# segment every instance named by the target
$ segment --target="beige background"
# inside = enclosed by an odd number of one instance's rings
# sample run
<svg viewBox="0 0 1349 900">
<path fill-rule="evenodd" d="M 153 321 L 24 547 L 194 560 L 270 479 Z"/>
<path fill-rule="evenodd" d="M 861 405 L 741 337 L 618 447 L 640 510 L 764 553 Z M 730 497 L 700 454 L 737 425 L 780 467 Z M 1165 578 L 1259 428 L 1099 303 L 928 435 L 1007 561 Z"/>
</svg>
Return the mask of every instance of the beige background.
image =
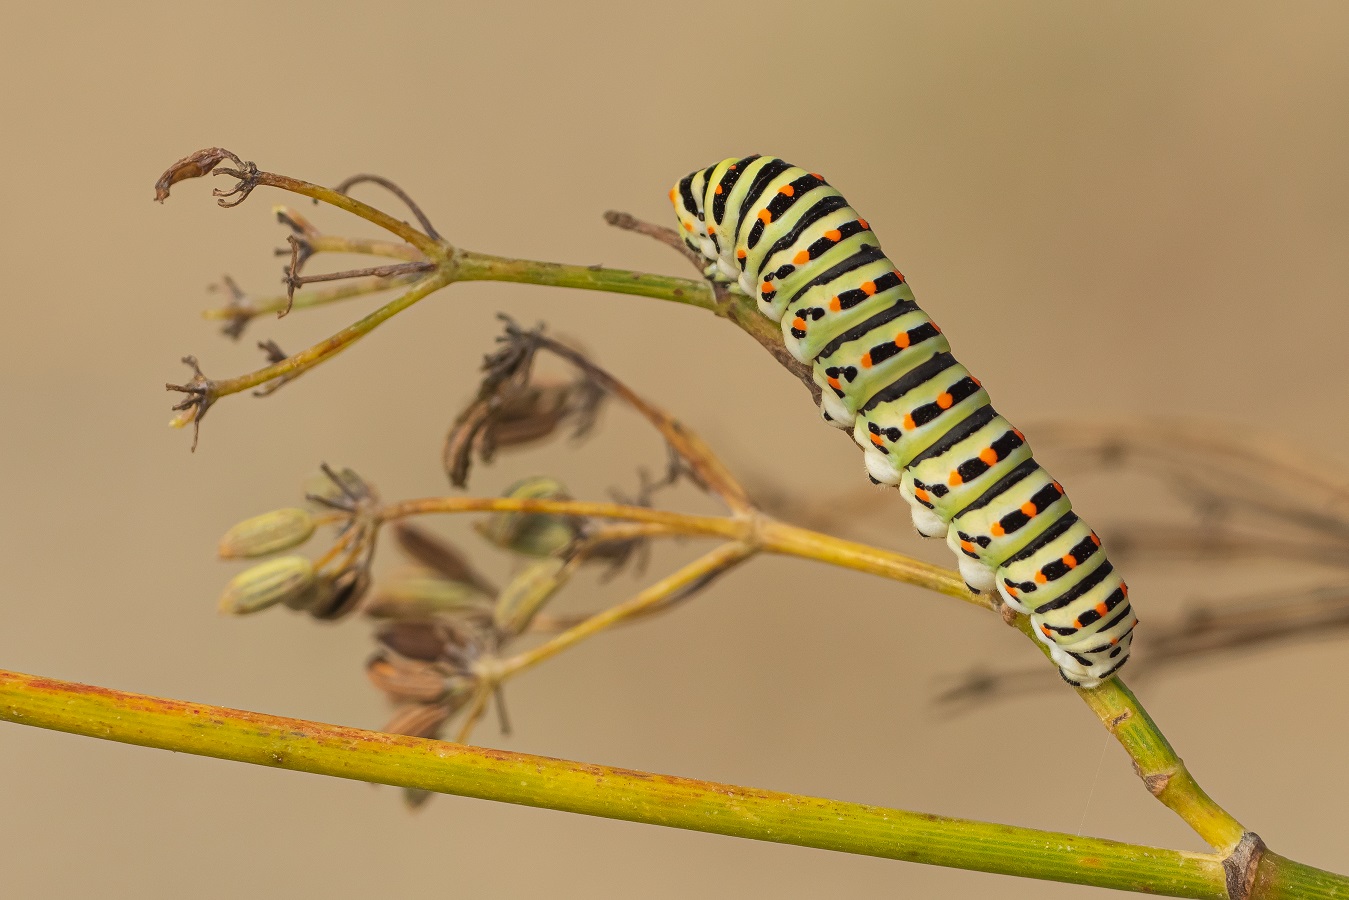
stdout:
<svg viewBox="0 0 1349 900">
<path fill-rule="evenodd" d="M 221 212 L 197 181 L 156 207 L 149 185 L 167 163 L 200 146 L 225 145 L 268 168 L 326 183 L 372 169 L 406 185 L 449 238 L 484 251 L 684 273 L 669 252 L 600 222 L 610 206 L 660 219 L 669 182 L 724 155 L 767 151 L 822 171 L 862 210 L 966 360 L 1016 420 L 1148 413 L 1223 418 L 1345 460 L 1349 175 L 1349 7 L 1339 3 L 705 4 L 230 4 L 7 5 L 0 15 L 0 166 L 4 206 L 0 410 L 4 513 L 0 521 L 0 666 L 144 692 L 374 728 L 387 713 L 361 671 L 370 640 L 361 622 L 326 628 L 280 611 L 243 621 L 217 618 L 213 598 L 233 569 L 212 559 L 215 537 L 239 517 L 294 501 L 302 475 L 321 459 L 356 466 L 392 497 L 442 492 L 438 444 L 504 311 L 580 336 L 598 359 L 701 431 L 738 471 L 779 483 L 808 468 L 817 501 L 851 492 L 861 477 L 857 455 L 813 418 L 802 391 L 744 336 L 701 313 L 633 298 L 504 285 L 459 285 L 392 323 L 354 351 L 267 401 L 233 400 L 212 412 L 198 454 L 168 429 L 163 381 L 185 378 L 177 357 L 192 351 L 218 376 L 254 366 L 251 340 L 232 346 L 198 319 L 207 284 L 227 270 L 255 293 L 276 285 L 274 193 Z M 1196 850 L 1200 842 L 1141 789 L 1122 754 L 1068 690 L 1046 691 L 954 717 L 933 708 L 932 694 L 973 664 L 1016 665 L 1029 650 L 994 620 L 918 590 L 770 558 L 732 575 L 676 615 L 599 639 L 510 685 L 516 736 L 478 733 L 491 746 Z M 462 896 L 466 897 L 1079 896 L 1091 891 L 446 798 L 411 816 L 393 791 L 5 726 L 0 731 L 0 888 L 11 897 Z M 1144 701 L 1209 791 L 1277 849 L 1306 862 L 1349 872 L 1344 640 L 1199 665 L 1138 686 Z M 660 459 L 656 441 L 617 414 L 583 451 L 512 456 L 476 481 L 482 492 L 545 469 L 590 497 Z M 1144 619 L 1157 619 L 1221 572 L 1140 567 L 1129 578 Z M 261 324 L 250 333 L 298 350 L 372 305 L 367 301 Z M 1074 487 L 1078 505 L 1097 521 L 1139 510 L 1106 483 Z M 897 505 L 858 534 L 923 554 Z M 583 608 L 636 587 L 623 582 L 570 603 Z M 689 547 L 661 551 L 657 566 L 686 557 Z"/>
</svg>

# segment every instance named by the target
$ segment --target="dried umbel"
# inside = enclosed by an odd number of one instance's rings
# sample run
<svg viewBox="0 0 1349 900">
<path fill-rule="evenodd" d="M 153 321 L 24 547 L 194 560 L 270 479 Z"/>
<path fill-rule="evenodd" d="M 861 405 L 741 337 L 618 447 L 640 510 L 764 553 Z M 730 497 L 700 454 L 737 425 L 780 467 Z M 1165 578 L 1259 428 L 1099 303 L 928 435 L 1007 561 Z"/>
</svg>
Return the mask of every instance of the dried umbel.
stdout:
<svg viewBox="0 0 1349 900">
<path fill-rule="evenodd" d="M 221 539 L 218 550 L 220 557 L 226 559 L 255 558 L 294 548 L 308 541 L 315 531 L 316 523 L 314 517 L 308 510 L 297 508 L 286 508 L 265 513 L 243 521 L 230 528 Z"/>
<path fill-rule="evenodd" d="M 285 556 L 258 564 L 244 571 L 231 580 L 220 598 L 219 607 L 222 612 L 239 615 L 253 613 L 281 603 L 291 606 L 303 606 L 313 599 L 318 583 L 312 562 L 308 558 L 299 556 Z"/>
</svg>

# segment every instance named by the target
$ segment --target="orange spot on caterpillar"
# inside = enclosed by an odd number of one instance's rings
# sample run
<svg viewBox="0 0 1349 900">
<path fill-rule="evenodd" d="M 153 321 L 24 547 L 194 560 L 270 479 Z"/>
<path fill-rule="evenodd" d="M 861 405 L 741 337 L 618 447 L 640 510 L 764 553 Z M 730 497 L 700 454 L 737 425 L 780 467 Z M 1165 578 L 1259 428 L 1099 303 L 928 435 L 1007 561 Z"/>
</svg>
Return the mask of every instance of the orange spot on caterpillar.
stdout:
<svg viewBox="0 0 1349 900">
<path fill-rule="evenodd" d="M 916 428 L 916 424 L 913 419 L 911 414 L 906 414 L 903 425 L 905 429 L 911 431 Z"/>
<path fill-rule="evenodd" d="M 839 297 L 835 296 L 830 300 L 829 309 L 836 312 L 841 310 L 841 302 Z"/>
<path fill-rule="evenodd" d="M 1015 596 L 1019 593 L 1018 589 L 1015 585 L 1007 584 L 1005 581 L 1004 584 L 1006 590 L 1010 595 Z"/>
<path fill-rule="evenodd" d="M 810 261 L 810 255 L 808 250 L 803 250 L 798 252 L 793 259 L 793 263 L 796 265 L 802 265 Z"/>
<path fill-rule="evenodd" d="M 865 230 L 869 230 L 869 225 L 866 219 L 859 218 L 857 221 L 861 228 Z"/>
<path fill-rule="evenodd" d="M 1062 562 L 1070 569 L 1075 568 L 1077 564 L 1076 558 L 1072 554 L 1068 554 L 1062 557 Z"/>
<path fill-rule="evenodd" d="M 766 294 L 775 293 L 775 290 L 771 282 L 766 281 L 761 284 L 761 292 Z"/>
<path fill-rule="evenodd" d="M 717 184 L 714 190 L 715 194 L 719 195 L 723 194 L 723 187 L 721 184 Z"/>
<path fill-rule="evenodd" d="M 960 486 L 963 482 L 963 478 L 958 471 L 952 471 L 947 482 L 952 487 Z"/>
<path fill-rule="evenodd" d="M 950 393 L 943 392 L 936 399 L 937 405 L 943 410 L 948 409 L 953 405 L 954 399 Z"/>
<path fill-rule="evenodd" d="M 799 331 L 806 331 L 806 321 L 800 316 L 796 316 L 793 321 L 793 328 Z"/>
<path fill-rule="evenodd" d="M 963 550 L 969 552 L 974 552 L 973 546 L 970 542 L 961 540 L 960 545 Z"/>
<path fill-rule="evenodd" d="M 1108 611 L 1106 604 L 1103 602 L 1096 605 L 1095 610 L 1100 616 L 1104 617 Z"/>
<path fill-rule="evenodd" d="M 764 209 L 757 214 L 757 218 L 765 224 L 769 224 L 772 222 L 773 216 L 772 212 L 768 209 Z"/>
<path fill-rule="evenodd" d="M 837 229 L 826 231 L 825 236 L 830 242 L 839 242 L 842 238 L 841 232 Z"/>
<path fill-rule="evenodd" d="M 675 188 L 671 188 L 669 192 L 669 197 L 672 203 L 677 203 L 677 192 Z"/>
<path fill-rule="evenodd" d="M 1121 590 L 1124 596 L 1128 597 L 1128 585 L 1121 581 Z"/>
<path fill-rule="evenodd" d="M 973 376 L 969 376 L 971 381 L 978 387 L 982 387 L 981 381 L 977 378 Z M 935 324 L 934 327 L 935 330 Z"/>
<path fill-rule="evenodd" d="M 992 448 L 986 448 L 980 452 L 979 459 L 989 466 L 994 465 L 998 460 L 997 452 Z"/>
<path fill-rule="evenodd" d="M 894 344 L 901 349 L 907 349 L 910 345 L 910 337 L 908 332 L 902 332 L 894 338 Z"/>
<path fill-rule="evenodd" d="M 738 164 L 731 164 L 729 167 L 730 170 L 737 170 L 738 166 Z"/>
<path fill-rule="evenodd" d="M 737 249 L 736 254 L 737 259 L 742 260 L 746 258 L 747 254 L 746 250 L 742 249 Z"/>
<path fill-rule="evenodd" d="M 1099 547 L 1102 544 L 1099 538 L 1093 530 L 1090 535 L 1090 538 L 1095 546 Z"/>
<path fill-rule="evenodd" d="M 871 296 L 875 294 L 877 289 L 875 283 L 872 281 L 866 281 L 859 287 L 867 296 Z"/>
<path fill-rule="evenodd" d="M 991 527 L 990 530 L 993 536 L 998 537 L 1002 536 L 1006 533 L 1001 525 L 1002 524 L 994 522 Z"/>
<path fill-rule="evenodd" d="M 1018 429 L 1014 427 L 1011 429 L 1020 441 L 1025 442 L 1025 437 L 1023 433 Z"/>
<path fill-rule="evenodd" d="M 694 230 L 691 222 L 685 221 L 683 224 L 683 228 L 687 231 L 691 232 Z"/>
<path fill-rule="evenodd" d="M 840 381 L 836 378 L 832 377 L 827 377 L 827 383 L 833 388 L 837 390 L 841 390 L 841 385 Z"/>
<path fill-rule="evenodd" d="M 915 489 L 915 497 L 920 500 L 926 502 L 929 500 L 929 495 L 927 491 L 923 489 Z"/>
<path fill-rule="evenodd" d="M 883 442 L 881 436 L 878 434 L 871 434 L 870 437 L 872 443 L 877 446 L 882 446 Z"/>
<path fill-rule="evenodd" d="M 712 224 L 707 224 L 707 234 L 712 235 L 716 233 L 716 226 Z"/>
<path fill-rule="evenodd" d="M 789 184 L 782 187 L 778 190 L 778 193 L 789 197 L 794 196 L 795 190 L 792 185 Z"/>
<path fill-rule="evenodd" d="M 1033 518 L 1037 515 L 1038 511 L 1034 503 L 1028 501 L 1020 506 L 1019 509 L 1023 514 L 1029 518 Z"/>
<path fill-rule="evenodd" d="M 874 365 L 870 354 L 869 352 L 861 356 L 860 363 L 863 368 L 870 368 Z"/>
<path fill-rule="evenodd" d="M 1045 636 L 1052 638 L 1053 636 L 1048 627 L 1043 625 L 1042 625 L 1040 629 Z"/>
</svg>

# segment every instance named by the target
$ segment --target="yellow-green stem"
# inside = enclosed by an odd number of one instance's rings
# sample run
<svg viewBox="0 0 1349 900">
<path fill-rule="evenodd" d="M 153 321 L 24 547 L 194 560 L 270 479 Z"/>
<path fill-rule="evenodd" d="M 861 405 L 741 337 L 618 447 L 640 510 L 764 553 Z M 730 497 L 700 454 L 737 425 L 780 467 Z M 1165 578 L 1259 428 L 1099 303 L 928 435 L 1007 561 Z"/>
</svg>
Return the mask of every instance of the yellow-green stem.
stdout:
<svg viewBox="0 0 1349 900">
<path fill-rule="evenodd" d="M 371 782 L 732 836 L 974 870 L 1182 897 L 1226 899 L 1222 861 L 1214 856 L 769 791 L 374 732 L 127 693 L 0 671 L 0 720 L 161 749 Z M 1277 874 L 1283 881 L 1251 900 L 1279 900 L 1292 895 L 1279 885 L 1306 882 L 1285 866 Z M 1349 882 L 1322 872 L 1323 891 L 1305 896 L 1332 897 Z"/>
<path fill-rule="evenodd" d="M 494 673 L 497 680 L 503 681 L 624 620 L 640 614 L 682 590 L 728 569 L 752 555 L 755 549 L 742 543 L 729 543 L 721 546 L 653 584 L 630 599 L 600 612 L 542 644 L 499 663 Z"/>
</svg>

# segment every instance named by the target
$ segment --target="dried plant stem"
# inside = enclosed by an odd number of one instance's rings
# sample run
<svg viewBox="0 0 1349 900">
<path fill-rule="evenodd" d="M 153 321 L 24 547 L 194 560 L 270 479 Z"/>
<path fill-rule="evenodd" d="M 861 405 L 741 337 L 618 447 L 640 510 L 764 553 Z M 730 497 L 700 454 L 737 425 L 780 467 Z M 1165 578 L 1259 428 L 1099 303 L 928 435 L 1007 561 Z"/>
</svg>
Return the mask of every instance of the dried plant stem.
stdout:
<svg viewBox="0 0 1349 900">
<path fill-rule="evenodd" d="M 407 244 L 393 242 L 333 235 L 320 234 L 308 239 L 310 249 L 314 255 L 325 252 L 380 256 L 414 262 L 424 261 L 425 257 L 419 250 Z"/>
<path fill-rule="evenodd" d="M 733 836 L 966 869 L 1182 897 L 1228 899 L 1227 876 L 1221 857 L 768 791 L 361 730 L 122 692 L 0 671 L 0 720 L 155 748 L 383 784 Z M 1265 853 L 1248 900 L 1345 897 L 1349 880 Z"/>
<path fill-rule="evenodd" d="M 542 335 L 536 338 L 539 344 L 583 371 L 594 382 L 632 407 L 660 432 L 670 446 L 690 467 L 700 483 L 720 498 L 735 512 L 750 512 L 754 507 L 747 493 L 727 468 L 700 437 L 667 412 L 646 400 L 610 374 L 573 349 Z"/>
<path fill-rule="evenodd" d="M 296 291 L 291 308 L 296 310 L 321 306 L 343 300 L 372 294 L 415 283 L 425 276 L 423 272 L 355 280 L 327 288 Z M 288 300 L 284 293 L 258 301 L 204 310 L 202 316 L 209 320 L 235 320 L 241 318 L 249 319 L 266 314 L 279 312 L 287 308 Z"/>
<path fill-rule="evenodd" d="M 500 662 L 494 672 L 498 680 L 505 680 L 610 627 L 642 613 L 695 585 L 700 585 L 753 555 L 755 549 L 743 543 L 727 543 L 655 583 L 628 600 L 596 614 L 538 646 Z"/>
</svg>

